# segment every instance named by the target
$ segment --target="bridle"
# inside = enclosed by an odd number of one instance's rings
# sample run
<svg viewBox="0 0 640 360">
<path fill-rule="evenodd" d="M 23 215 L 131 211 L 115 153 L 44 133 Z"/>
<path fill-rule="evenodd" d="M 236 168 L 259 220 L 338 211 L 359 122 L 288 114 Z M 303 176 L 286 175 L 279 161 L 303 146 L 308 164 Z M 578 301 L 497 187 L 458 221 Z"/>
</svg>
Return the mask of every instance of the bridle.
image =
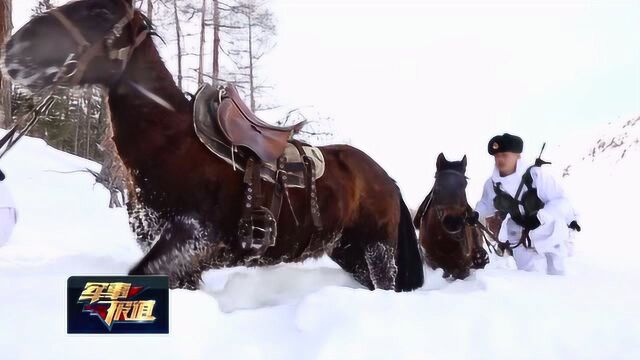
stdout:
<svg viewBox="0 0 640 360">
<path fill-rule="evenodd" d="M 120 1 L 125 7 L 125 16 L 115 24 L 103 39 L 93 44 L 89 43 L 80 30 L 60 11 L 56 7 L 48 11 L 58 20 L 74 39 L 78 46 L 75 53 L 70 53 L 65 62 L 60 68 L 47 93 L 42 95 L 41 99 L 33 109 L 19 118 L 14 125 L 0 140 L 0 159 L 37 123 L 38 119 L 50 109 L 54 102 L 53 92 L 56 87 L 62 85 L 75 86 L 80 83 L 89 64 L 95 57 L 103 55 L 112 60 L 118 60 L 122 62 L 121 74 L 124 71 L 134 51 L 145 39 L 149 34 L 147 27 L 134 37 L 132 30 L 132 40 L 129 45 L 122 48 L 114 48 L 114 43 L 122 35 L 124 28 L 134 20 L 134 10 L 125 0 Z M 22 129 L 18 131 L 18 127 L 26 123 Z"/>
<path fill-rule="evenodd" d="M 124 71 L 134 51 L 144 40 L 149 34 L 149 30 L 146 28 L 136 35 L 129 45 L 122 48 L 114 48 L 114 43 L 122 35 L 124 28 L 132 22 L 134 18 L 134 9 L 127 3 L 123 0 L 121 2 L 125 8 L 125 16 L 115 24 L 103 39 L 92 44 L 88 42 L 82 33 L 61 11 L 56 8 L 49 10 L 49 13 L 57 19 L 74 39 L 78 46 L 75 53 L 70 53 L 65 62 L 60 69 L 58 75 L 54 81 L 54 85 L 60 85 L 65 84 L 73 86 L 78 85 L 82 78 L 88 66 L 95 57 L 102 55 L 106 56 L 109 60 L 117 60 L 122 62 L 122 66 L 121 71 Z"/>
<path fill-rule="evenodd" d="M 429 208 L 433 203 L 433 210 L 435 211 L 436 217 L 440 225 L 445 232 L 456 241 L 464 242 L 466 237 L 465 235 L 466 227 L 466 219 L 468 215 L 466 211 L 461 221 L 462 223 L 459 229 L 455 230 L 448 229 L 445 223 L 446 219 L 445 212 L 446 206 L 441 206 L 436 204 L 437 201 L 436 196 L 438 188 L 438 180 L 444 175 L 452 175 L 463 178 L 466 185 L 467 178 L 464 173 L 454 170 L 448 169 L 446 170 L 440 170 L 436 172 L 435 178 L 436 180 L 434 184 L 430 201 L 426 208 Z"/>
<path fill-rule="evenodd" d="M 440 179 L 442 175 L 454 175 L 463 178 L 466 184 L 468 178 L 462 173 L 458 171 L 449 169 L 445 170 L 440 170 L 436 172 L 435 178 L 436 180 L 433 187 L 432 193 L 432 197 L 429 203 L 433 203 L 439 188 L 438 180 Z M 444 218 L 444 214 L 443 207 L 436 205 L 434 205 L 437 211 L 436 214 L 441 223 Z"/>
</svg>

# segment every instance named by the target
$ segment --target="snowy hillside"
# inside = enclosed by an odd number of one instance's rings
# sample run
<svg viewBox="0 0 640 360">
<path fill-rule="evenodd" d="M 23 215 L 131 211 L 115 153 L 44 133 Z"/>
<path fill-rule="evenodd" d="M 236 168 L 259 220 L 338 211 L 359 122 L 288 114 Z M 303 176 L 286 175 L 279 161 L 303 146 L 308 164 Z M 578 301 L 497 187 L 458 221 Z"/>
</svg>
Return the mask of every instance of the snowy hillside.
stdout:
<svg viewBox="0 0 640 360">
<path fill-rule="evenodd" d="M 634 226 L 637 222 L 637 207 L 640 202 L 640 191 L 637 186 L 640 173 L 640 116 L 632 118 L 610 123 L 599 129 L 592 136 L 587 136 L 577 141 L 588 145 L 577 148 L 573 145 L 574 152 L 579 151 L 573 159 L 565 160 L 562 170 L 567 191 L 571 194 L 576 207 L 581 211 L 582 222 L 587 233 L 580 242 L 586 245 L 578 248 L 589 256 L 591 262 L 609 268 L 614 267 L 621 270 L 636 271 L 640 270 L 640 262 L 636 257 L 640 248 L 640 234 L 634 231 Z"/>
<path fill-rule="evenodd" d="M 441 270 L 427 272 L 427 285 L 411 294 L 364 290 L 328 259 L 265 269 L 236 268 L 206 272 L 202 291 L 171 290 L 171 320 L 169 336 L 71 336 L 66 334 L 65 287 L 67 276 L 86 274 L 123 274 L 142 255 L 128 229 L 126 211 L 107 208 L 109 194 L 86 173 L 64 173 L 98 165 L 52 149 L 39 139 L 26 138 L 0 163 L 19 206 L 19 224 L 10 243 L 0 249 L 0 347 L 3 359 L 140 359 L 406 359 L 640 359 L 640 294 L 637 289 L 639 237 L 635 228 L 640 191 L 637 186 L 640 147 L 632 145 L 639 133 L 640 120 L 624 127 L 612 123 L 605 138 L 600 139 L 606 145 L 612 137 L 628 146 L 601 148 L 597 139 L 564 150 L 574 158 L 569 175 L 564 179 L 581 213 L 584 230 L 576 240 L 576 256 L 569 260 L 567 276 L 557 277 L 515 271 L 509 261 L 498 260 L 464 281 L 447 282 L 441 279 Z M 595 157 L 588 156 L 594 144 L 597 148 Z"/>
</svg>

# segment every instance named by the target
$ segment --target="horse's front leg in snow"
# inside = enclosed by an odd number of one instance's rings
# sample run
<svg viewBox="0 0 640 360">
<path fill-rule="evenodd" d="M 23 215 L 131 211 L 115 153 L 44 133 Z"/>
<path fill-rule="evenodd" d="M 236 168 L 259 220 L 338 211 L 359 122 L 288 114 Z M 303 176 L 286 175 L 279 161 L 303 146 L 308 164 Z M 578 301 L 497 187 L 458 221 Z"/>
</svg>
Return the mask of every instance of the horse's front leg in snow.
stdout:
<svg viewBox="0 0 640 360">
<path fill-rule="evenodd" d="M 174 218 L 165 225 L 160 233 L 158 240 L 140 262 L 129 271 L 129 275 L 169 275 L 169 288 L 182 288 L 194 290 L 198 288 L 204 268 L 201 260 L 206 257 L 208 247 L 206 232 L 197 220 L 186 216 Z"/>
<path fill-rule="evenodd" d="M 364 256 L 369 269 L 370 276 L 375 288 L 387 290 L 393 290 L 397 273 L 397 267 L 395 261 L 395 249 L 384 242 L 375 242 L 367 245 Z"/>
</svg>

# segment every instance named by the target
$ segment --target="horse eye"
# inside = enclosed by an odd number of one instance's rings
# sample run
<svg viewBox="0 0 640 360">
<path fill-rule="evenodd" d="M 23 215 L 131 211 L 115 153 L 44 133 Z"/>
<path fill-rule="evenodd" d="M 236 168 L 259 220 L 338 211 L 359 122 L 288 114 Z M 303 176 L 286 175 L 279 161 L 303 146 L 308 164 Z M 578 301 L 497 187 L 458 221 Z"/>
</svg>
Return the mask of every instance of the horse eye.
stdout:
<svg viewBox="0 0 640 360">
<path fill-rule="evenodd" d="M 111 19 L 112 15 L 107 9 L 103 8 L 96 8 L 90 10 L 90 15 L 93 16 L 98 17 L 102 19 Z"/>
</svg>

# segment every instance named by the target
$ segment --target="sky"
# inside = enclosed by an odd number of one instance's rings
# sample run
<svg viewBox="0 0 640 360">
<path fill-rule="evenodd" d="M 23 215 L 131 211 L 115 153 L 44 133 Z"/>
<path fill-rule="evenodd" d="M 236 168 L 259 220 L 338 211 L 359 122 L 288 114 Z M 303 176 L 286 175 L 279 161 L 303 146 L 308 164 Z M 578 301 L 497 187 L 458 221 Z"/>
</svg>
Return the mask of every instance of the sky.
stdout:
<svg viewBox="0 0 640 360">
<path fill-rule="evenodd" d="M 450 159 L 459 159 L 465 154 L 469 157 L 470 199 L 477 198 L 483 183 L 492 171 L 492 160 L 486 152 L 486 144 L 493 135 L 508 132 L 520 135 L 525 141 L 525 157 L 534 159 L 544 141 L 552 148 L 580 136 L 595 126 L 640 115 L 640 0 L 632 1 L 519 1 L 436 1 L 274 0 L 269 2 L 277 21 L 277 45 L 263 60 L 260 73 L 274 86 L 271 97 L 285 108 L 309 106 L 323 116 L 332 117 L 337 139 L 344 140 L 368 153 L 397 180 L 410 206 L 417 206 L 432 185 L 436 157 L 442 151 Z M 14 1 L 16 27 L 25 22 L 27 11 L 35 5 L 36 0 Z M 162 51 L 170 59 L 171 48 Z M 262 114 L 272 121 L 274 114 Z"/>
</svg>

